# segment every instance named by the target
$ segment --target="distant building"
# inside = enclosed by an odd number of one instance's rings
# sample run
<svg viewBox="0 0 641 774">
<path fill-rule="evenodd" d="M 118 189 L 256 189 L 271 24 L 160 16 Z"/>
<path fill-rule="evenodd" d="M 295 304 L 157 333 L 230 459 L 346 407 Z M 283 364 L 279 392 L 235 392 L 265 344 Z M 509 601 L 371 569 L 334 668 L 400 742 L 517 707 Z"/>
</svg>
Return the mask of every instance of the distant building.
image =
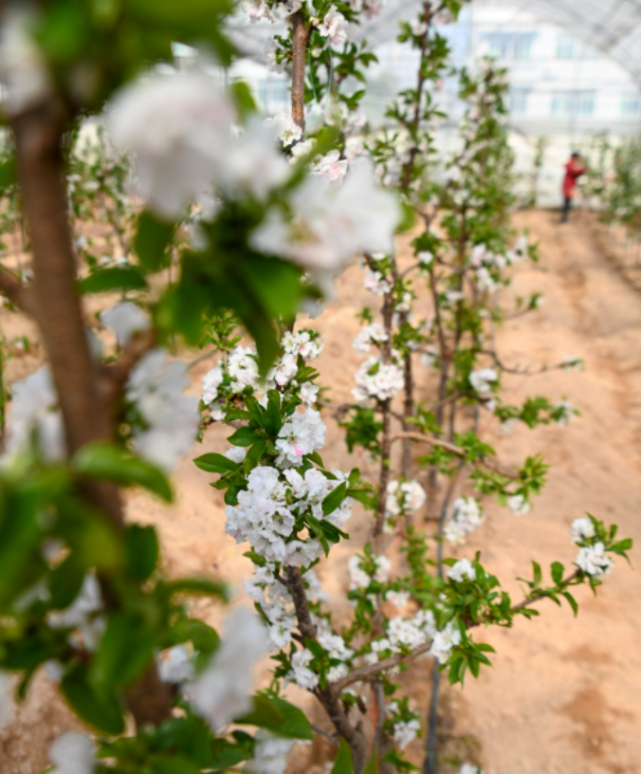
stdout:
<svg viewBox="0 0 641 774">
<path fill-rule="evenodd" d="M 465 27 L 469 45 L 467 57 L 469 61 L 487 53 L 509 68 L 511 89 L 510 102 L 511 121 L 515 128 L 530 134 L 562 134 L 578 136 L 587 133 L 606 131 L 614 135 L 636 133 L 641 130 L 641 93 L 632 76 L 611 58 L 555 26 L 541 22 L 527 10 L 527 5 L 487 0 L 476 1 L 462 11 L 458 27 Z"/>
</svg>

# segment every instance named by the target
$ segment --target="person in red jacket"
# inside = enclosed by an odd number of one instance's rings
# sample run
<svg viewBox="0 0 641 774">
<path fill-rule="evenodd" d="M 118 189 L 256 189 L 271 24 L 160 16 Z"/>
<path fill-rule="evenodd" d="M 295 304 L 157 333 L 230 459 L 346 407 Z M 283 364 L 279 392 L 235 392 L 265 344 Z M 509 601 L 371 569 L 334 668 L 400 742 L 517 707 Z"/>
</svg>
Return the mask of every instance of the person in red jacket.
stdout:
<svg viewBox="0 0 641 774">
<path fill-rule="evenodd" d="M 577 181 L 580 176 L 585 173 L 586 167 L 582 165 L 580 154 L 576 152 L 572 152 L 570 160 L 565 165 L 566 172 L 564 177 L 562 189 L 564 200 L 561 222 L 567 222 L 570 209 L 576 191 Z"/>
</svg>

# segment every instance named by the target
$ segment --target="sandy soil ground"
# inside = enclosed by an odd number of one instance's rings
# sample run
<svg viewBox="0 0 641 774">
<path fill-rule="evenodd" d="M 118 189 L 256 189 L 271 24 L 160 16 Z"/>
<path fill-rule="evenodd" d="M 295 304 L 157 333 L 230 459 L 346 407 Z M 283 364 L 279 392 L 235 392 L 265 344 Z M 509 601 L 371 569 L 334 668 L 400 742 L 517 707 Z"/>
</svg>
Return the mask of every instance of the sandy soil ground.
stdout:
<svg viewBox="0 0 641 774">
<path fill-rule="evenodd" d="M 508 297 L 540 290 L 546 298 L 541 310 L 505 325 L 497 340 L 502 359 L 511 365 L 552 364 L 568 354 L 586 359 L 585 373 L 552 371 L 535 377 L 506 376 L 507 401 L 541 393 L 555 400 L 567 396 L 583 415 L 566 428 L 517 429 L 506 437 L 490 422 L 482 429 L 489 442 L 496 444 L 505 462 L 517 462 L 529 454 L 541 453 L 552 466 L 547 486 L 529 516 L 518 518 L 490 503 L 486 508 L 491 517 L 467 545 L 457 549 L 456 556 L 471 556 L 478 547 L 488 568 L 518 597 L 517 575 L 528 575 L 530 558 L 546 566 L 558 558 L 568 566 L 576 555 L 567 532 L 571 521 L 587 512 L 619 524 L 622 535 L 640 539 L 641 482 L 639 475 L 641 444 L 641 297 L 599 251 L 578 218 L 561 228 L 555 215 L 541 211 L 517 215 L 516 226 L 528 228 L 533 239 L 540 240 L 541 264 L 518 269 Z M 487 774 L 632 774 L 641 770 L 641 734 L 637 731 L 641 705 L 641 627 L 636 616 L 641 598 L 641 580 L 622 560 L 595 600 L 587 588 L 577 591 L 581 612 L 575 620 L 569 608 L 540 605 L 540 619 L 518 622 L 513 630 L 488 630 L 476 634 L 497 648 L 493 669 L 484 670 L 478 680 L 445 692 L 440 706 L 443 771 L 448 772 L 465 759 L 481 764 Z M 240 594 L 241 581 L 250 574 L 250 563 L 231 539 L 224 535 L 223 498 L 208 485 L 209 479 L 186 458 L 177 469 L 177 503 L 169 509 L 138 493 L 128 498 L 129 518 L 158 525 L 164 546 L 165 568 L 170 574 L 213 573 L 230 581 Z M 46 766 L 46 748 L 71 722 L 66 708 L 55 698 L 52 685 L 39 675 L 27 702 L 19 708 L 14 725 L 0 734 L 0 771 L 4 774 L 34 774 Z M 337 300 L 316 323 L 328 340 L 319 367 L 333 406 L 349 399 L 353 373 L 360 363 L 350 344 L 359 327 L 354 313 L 373 298 L 362 289 L 360 272 L 353 268 L 337 280 Z M 329 430 L 323 457 L 344 470 L 357 466 L 374 473 L 362 454 L 349 455 L 328 410 Z M 339 547 L 319 574 L 330 596 L 346 586 L 347 551 Z M 318 745 L 293 757 L 289 771 L 298 773 L 331 756 L 329 745 Z M 223 450 L 227 429 L 212 428 L 194 454 Z M 217 605 L 202 599 L 194 603 L 193 612 L 216 625 L 225 615 Z M 368 517 L 357 512 L 350 524 L 350 534 L 359 545 L 368 535 Z M 9 362 L 11 378 L 19 378 L 34 367 L 39 355 Z M 3 334 L 10 339 L 24 330 L 24 322 L 5 314 L 0 321 Z M 427 683 L 413 680 L 412 696 L 422 709 L 430 696 Z M 195 393 L 201 376 L 214 363 L 205 361 L 192 369 Z"/>
</svg>

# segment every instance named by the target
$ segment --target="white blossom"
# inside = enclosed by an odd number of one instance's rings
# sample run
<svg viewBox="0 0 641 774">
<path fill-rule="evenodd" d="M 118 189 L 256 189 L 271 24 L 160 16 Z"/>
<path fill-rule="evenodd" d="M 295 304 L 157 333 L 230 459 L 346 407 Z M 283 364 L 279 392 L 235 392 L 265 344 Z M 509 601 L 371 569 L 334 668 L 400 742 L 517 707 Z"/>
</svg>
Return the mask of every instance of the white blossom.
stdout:
<svg viewBox="0 0 641 774">
<path fill-rule="evenodd" d="M 469 381 L 476 392 L 480 395 L 488 395 L 492 390 L 492 384 L 498 380 L 498 375 L 495 369 L 491 368 L 485 368 L 476 371 L 472 371 L 469 376 Z"/>
<path fill-rule="evenodd" d="M 263 0 L 243 0 L 242 7 L 249 17 L 251 22 L 254 23 L 262 19 L 265 19 L 271 23 L 275 23 L 277 19 L 273 8 L 272 8 Z"/>
<path fill-rule="evenodd" d="M 365 276 L 364 281 L 364 288 L 375 295 L 383 295 L 391 290 L 391 286 L 388 281 L 384 278 L 381 272 L 377 271 L 368 271 Z"/>
<path fill-rule="evenodd" d="M 454 624 L 450 621 L 444 629 L 435 633 L 430 651 L 430 654 L 433 656 L 442 664 L 446 663 L 450 656 L 452 648 L 460 644 L 461 640 L 461 633 L 459 629 L 454 627 Z"/>
<path fill-rule="evenodd" d="M 483 520 L 483 515 L 478 503 L 473 497 L 459 497 L 454 501 L 451 512 L 446 523 L 444 532 L 445 536 L 451 543 L 456 544 L 463 543 L 466 535 L 474 531 L 479 527 Z"/>
<path fill-rule="evenodd" d="M 513 513 L 518 516 L 526 515 L 531 510 L 531 503 L 521 494 L 516 494 L 509 497 L 507 501 L 508 506 Z"/>
<path fill-rule="evenodd" d="M 194 670 L 193 661 L 189 652 L 184 645 L 178 645 L 170 648 L 164 659 L 159 662 L 158 667 L 158 673 L 160 678 L 163 682 L 174 683 L 181 683 L 193 679 L 194 675 Z"/>
<path fill-rule="evenodd" d="M 393 516 L 415 513 L 423 506 L 426 500 L 426 494 L 422 486 L 416 480 L 406 482 L 390 481 L 387 486 L 386 509 L 386 513 Z"/>
<path fill-rule="evenodd" d="M 290 174 L 290 169 L 288 163 L 276 148 L 277 137 L 275 127 L 266 126 L 258 116 L 253 116 L 237 137 L 227 144 L 223 154 L 218 157 L 215 173 L 215 181 L 230 197 L 235 197 L 239 194 L 249 193 L 261 199 L 265 198 L 270 190 L 283 184 Z"/>
<path fill-rule="evenodd" d="M 65 732 L 49 748 L 48 755 L 54 767 L 49 774 L 90 774 L 94 772 L 96 763 L 95 756 L 95 747 L 91 739 L 86 735 L 74 732 Z"/>
<path fill-rule="evenodd" d="M 275 445 L 280 454 L 278 461 L 279 465 L 292 465 L 297 466 L 301 464 L 303 456 L 320 449 L 324 446 L 326 429 L 319 412 L 311 408 L 307 408 L 303 413 L 295 412 L 283 425 L 278 435 Z"/>
<path fill-rule="evenodd" d="M 130 340 L 134 334 L 146 331 L 150 326 L 150 321 L 147 315 L 142 311 L 140 307 L 132 302 L 126 301 L 117 304 L 109 309 L 101 312 L 99 316 L 102 323 L 113 331 L 117 340 L 118 346 L 125 346 Z"/>
<path fill-rule="evenodd" d="M 428 266 L 433 262 L 434 256 L 431 251 L 422 251 L 417 254 L 420 263 L 424 266 Z"/>
<path fill-rule="evenodd" d="M 415 719 L 412 719 L 408 721 L 397 721 L 393 727 L 393 739 L 401 750 L 405 750 L 407 746 L 417 738 L 417 736 L 421 729 L 421 725 L 419 721 Z"/>
<path fill-rule="evenodd" d="M 47 461 L 59 460 L 65 455 L 65 438 L 62 417 L 58 407 L 58 399 L 53 383 L 49 366 L 44 366 L 24 379 L 12 384 L 12 399 L 9 407 L 7 423 L 7 451 L 10 455 L 24 450 L 28 447 L 33 431 L 37 434 L 40 450 Z"/>
<path fill-rule="evenodd" d="M 320 387 L 310 382 L 306 382 L 301 385 L 299 393 L 302 401 L 307 405 L 310 406 L 316 403 Z"/>
<path fill-rule="evenodd" d="M 234 446 L 226 451 L 224 455 L 226 457 L 234 462 L 239 463 L 243 462 L 247 453 L 247 447 L 242 447 Z"/>
<path fill-rule="evenodd" d="M 271 208 L 262 224 L 251 234 L 250 243 L 253 248 L 263 253 L 284 256 L 306 267 L 330 272 L 339 270 L 343 264 L 359 252 L 392 251 L 395 227 L 400 219 L 400 210 L 395 196 L 376 187 L 372 163 L 366 158 L 353 164 L 342 185 L 336 188 L 326 177 L 310 176 L 292 192 L 290 203 L 294 218 L 288 221 L 280 208 Z"/>
<path fill-rule="evenodd" d="M 114 101 L 110 124 L 113 141 L 119 150 L 131 149 L 136 155 L 139 194 L 162 216 L 171 218 L 180 216 L 187 205 L 208 189 L 214 177 L 220 157 L 226 154 L 231 141 L 230 129 L 234 114 L 233 106 L 222 93 L 216 80 L 202 72 L 191 71 L 164 76 L 159 75 L 129 85 L 119 92 Z"/>
<path fill-rule="evenodd" d="M 557 412 L 556 423 L 560 426 L 567 426 L 574 417 L 575 412 L 571 403 L 566 399 L 557 402 L 553 405 L 553 409 Z"/>
<path fill-rule="evenodd" d="M 214 402 L 218 396 L 218 390 L 224 379 L 224 373 L 221 365 L 219 363 L 217 366 L 206 373 L 202 379 L 203 391 L 201 399 L 204 405 L 208 406 Z"/>
<path fill-rule="evenodd" d="M 293 119 L 290 112 L 281 112 L 272 119 L 268 119 L 268 123 L 274 124 L 279 129 L 279 139 L 284 146 L 288 146 L 294 143 L 298 143 L 303 138 L 303 130 Z"/>
<path fill-rule="evenodd" d="M 353 342 L 353 347 L 358 354 L 364 354 L 370 351 L 371 343 L 382 343 L 388 340 L 388 335 L 383 326 L 378 323 L 374 323 L 361 329 L 361 330 L 355 338 Z"/>
<path fill-rule="evenodd" d="M 332 182 L 341 182 L 347 173 L 348 163 L 347 159 L 340 159 L 340 150 L 332 150 L 325 155 L 316 157 L 309 168 L 312 173 L 323 175 Z"/>
<path fill-rule="evenodd" d="M 318 676 L 306 666 L 313 660 L 313 654 L 306 648 L 301 650 L 297 650 L 292 657 L 293 680 L 301 687 L 310 690 L 314 688 L 318 685 L 319 680 Z"/>
<path fill-rule="evenodd" d="M 419 610 L 412 618 L 394 617 L 388 622 L 387 637 L 390 643 L 392 652 L 400 652 L 401 645 L 413 649 L 427 644 L 435 635 L 434 619 L 433 612 L 426 610 Z"/>
<path fill-rule="evenodd" d="M 373 355 L 363 363 L 355 375 L 356 387 L 352 390 L 352 394 L 359 403 L 364 403 L 372 398 L 382 401 L 392 398 L 404 388 L 404 377 L 403 370 L 393 363 L 385 364 Z"/>
<path fill-rule="evenodd" d="M 346 40 L 347 36 L 347 21 L 343 15 L 333 6 L 332 6 L 325 16 L 322 22 L 317 28 L 319 33 L 324 37 L 328 38 L 332 46 L 338 46 Z"/>
<path fill-rule="evenodd" d="M 284 774 L 287 762 L 287 757 L 296 740 L 277 736 L 264 729 L 258 729 L 255 735 L 256 742 L 253 759 L 244 766 L 244 771 L 249 771 L 255 774 Z"/>
<path fill-rule="evenodd" d="M 452 567 L 450 567 L 447 573 L 448 578 L 456 582 L 463 582 L 466 578 L 472 581 L 476 579 L 476 570 L 467 558 L 463 558 L 455 563 Z"/>
<path fill-rule="evenodd" d="M 105 620 L 102 615 L 96 615 L 103 610 L 103 602 L 99 584 L 94 575 L 87 574 L 84 579 L 79 593 L 70 606 L 63 610 L 49 613 L 48 620 L 50 626 L 55 629 L 70 628 L 75 629 L 78 635 L 82 637 L 83 645 L 89 650 L 95 649 L 104 630 Z"/>
<path fill-rule="evenodd" d="M 187 366 L 180 362 L 169 362 L 166 350 L 158 348 L 145 354 L 131 372 L 125 394 L 128 401 L 135 403 L 146 426 L 133 428 L 133 448 L 143 457 L 167 472 L 172 470 L 178 458 L 189 451 L 198 434 L 200 415 L 198 411 L 198 397 L 185 395 L 181 394 L 190 381 L 185 377 Z"/>
<path fill-rule="evenodd" d="M 32 34 L 36 21 L 24 8 L 20 10 L 5 10 L 2 16 L 2 23 L 0 29 L 0 80 L 4 86 L 3 109 L 10 116 L 15 116 L 45 101 L 51 95 L 51 83 L 44 58 Z"/>
<path fill-rule="evenodd" d="M 388 601 L 398 608 L 406 606 L 410 600 L 410 596 L 409 592 L 403 591 L 396 591 L 390 590 L 386 592 L 385 597 L 386 601 Z"/>
<path fill-rule="evenodd" d="M 605 547 L 603 543 L 599 541 L 594 544 L 580 548 L 574 563 L 584 572 L 596 577 L 608 574 L 614 565 L 614 563 L 610 557 L 605 554 Z"/>
<path fill-rule="evenodd" d="M 588 540 L 595 537 L 596 533 L 594 525 L 591 519 L 586 517 L 576 519 L 572 522 L 572 526 L 569 532 L 573 537 L 573 543 L 576 543 L 580 541 Z"/>
<path fill-rule="evenodd" d="M 233 719 L 251 710 L 251 700 L 250 695 L 253 685 L 252 667 L 269 649 L 267 630 L 256 614 L 241 606 L 229 615 L 225 623 L 224 634 L 220 646 L 213 656 L 210 665 L 188 686 L 188 694 L 195 712 L 206 721 L 216 734 Z"/>
<path fill-rule="evenodd" d="M 375 566 L 374 574 L 371 577 L 362 565 L 362 558 L 358 556 L 353 556 L 348 559 L 348 568 L 350 576 L 350 589 L 363 588 L 367 588 L 373 580 L 381 583 L 385 583 L 389 577 L 391 566 L 389 559 L 383 555 L 376 555 L 371 557 Z"/>
</svg>

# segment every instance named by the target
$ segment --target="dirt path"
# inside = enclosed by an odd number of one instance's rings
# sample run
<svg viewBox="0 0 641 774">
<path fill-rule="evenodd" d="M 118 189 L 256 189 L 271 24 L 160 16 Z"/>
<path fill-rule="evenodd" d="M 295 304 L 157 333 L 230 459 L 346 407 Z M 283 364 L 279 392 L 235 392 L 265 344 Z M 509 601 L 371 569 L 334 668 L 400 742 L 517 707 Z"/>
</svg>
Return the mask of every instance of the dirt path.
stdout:
<svg viewBox="0 0 641 774">
<path fill-rule="evenodd" d="M 502 511 L 479 532 L 473 547 L 481 548 L 490 568 L 503 578 L 523 572 L 530 557 L 547 566 L 556 557 L 569 564 L 574 556 L 566 531 L 572 520 L 587 511 L 620 525 L 621 534 L 639 540 L 641 529 L 641 481 L 639 473 L 641 446 L 641 298 L 594 248 L 579 223 L 558 227 L 555 214 L 537 212 L 519 216 L 516 223 L 530 229 L 533 238 L 540 241 L 541 266 L 518 274 L 514 292 L 542 290 L 546 299 L 541 311 L 517 325 L 508 325 L 499 336 L 499 347 L 506 362 L 542 360 L 550 363 L 565 355 L 581 356 L 587 361 L 585 374 L 549 373 L 527 380 L 514 377 L 507 383 L 514 397 L 537 393 L 567 396 L 583 415 L 563 431 L 548 427 L 527 438 L 527 430 L 520 430 L 500 444 L 503 453 L 516 459 L 533 446 L 552 464 L 548 484 L 530 515 L 517 521 Z M 466 685 L 463 696 L 467 720 L 480 741 L 486 774 L 593 774 L 638 772 L 641 768 L 641 671 L 639 607 L 641 600 L 641 578 L 621 561 L 595 600 L 587 588 L 576 594 L 582 610 L 575 621 L 569 610 L 541 604 L 541 617 L 531 622 L 519 621 L 512 631 L 488 631 L 485 638 L 497 648 L 494 667 Z"/>
<path fill-rule="evenodd" d="M 492 420 L 486 420 L 486 438 L 497 445 L 505 462 L 516 462 L 539 451 L 552 466 L 548 485 L 529 516 L 518 518 L 490 503 L 486 509 L 491 516 L 470 542 L 456 551 L 457 556 L 470 556 L 479 547 L 485 564 L 518 596 L 517 575 L 528 575 L 529 560 L 536 559 L 545 567 L 558 558 L 568 566 L 576 555 L 567 532 L 572 520 L 588 512 L 620 524 L 621 533 L 641 543 L 641 297 L 591 244 L 586 230 L 576 221 L 559 228 L 554 214 L 535 212 L 517 216 L 517 225 L 529 228 L 533 239 L 540 240 L 541 263 L 534 268 L 520 267 L 507 297 L 542 291 L 546 300 L 539 311 L 504 326 L 497 341 L 504 362 L 521 366 L 555 362 L 568 354 L 586 359 L 586 373 L 553 372 L 530 378 L 506 377 L 507 401 L 541 393 L 555 400 L 567 396 L 583 415 L 566 428 L 519 429 L 502 437 Z M 570 609 L 541 604 L 539 620 L 518 622 L 512 631 L 490 630 L 476 634 L 496 646 L 495 667 L 484 671 L 478 680 L 447 692 L 444 703 L 455 707 L 455 725 L 444 730 L 469 739 L 462 747 L 475 752 L 487 774 L 637 774 L 641 769 L 641 624 L 637 618 L 641 603 L 641 577 L 620 561 L 595 601 L 588 590 L 578 592 L 581 614 L 574 620 Z M 243 547 L 224 535 L 223 497 L 209 486 L 209 479 L 186 458 L 177 471 L 178 502 L 170 509 L 137 493 L 129 498 L 130 518 L 158 525 L 164 546 L 166 570 L 173 575 L 212 572 L 232 582 L 240 594 L 242 580 L 252 572 Z M 350 345 L 359 327 L 354 314 L 362 306 L 377 301 L 362 289 L 362 273 L 355 267 L 337 279 L 337 299 L 315 324 L 327 337 L 327 347 L 320 363 L 323 383 L 331 388 L 329 397 L 335 406 L 349 399 L 354 373 L 361 361 Z M 45 750 L 61 730 L 69 727 L 69 715 L 41 675 L 27 703 L 20 709 L 15 726 L 0 735 L 0 771 L 4 774 L 35 774 L 46 765 Z M 362 454 L 348 455 L 341 435 L 327 413 L 329 432 L 323 457 L 345 470 L 358 465 L 367 472 L 370 466 Z M 319 573 L 328 594 L 338 597 L 345 586 L 347 551 L 339 547 Z M 225 450 L 226 428 L 213 428 L 193 454 Z M 216 604 L 199 599 L 193 612 L 212 623 L 219 623 L 223 613 Z M 357 543 L 368 535 L 367 518 L 358 513 L 348 526 Z M 3 316 L 1 326 L 6 336 L 18 335 L 23 328 L 15 317 Z M 12 379 L 35 367 L 35 361 L 12 361 Z M 198 392 L 200 376 L 214 364 L 206 361 L 193 370 L 193 392 Z M 311 770 L 306 765 L 290 767 L 290 774 Z M 427 700 L 427 690 L 420 689 L 416 699 Z"/>
</svg>

